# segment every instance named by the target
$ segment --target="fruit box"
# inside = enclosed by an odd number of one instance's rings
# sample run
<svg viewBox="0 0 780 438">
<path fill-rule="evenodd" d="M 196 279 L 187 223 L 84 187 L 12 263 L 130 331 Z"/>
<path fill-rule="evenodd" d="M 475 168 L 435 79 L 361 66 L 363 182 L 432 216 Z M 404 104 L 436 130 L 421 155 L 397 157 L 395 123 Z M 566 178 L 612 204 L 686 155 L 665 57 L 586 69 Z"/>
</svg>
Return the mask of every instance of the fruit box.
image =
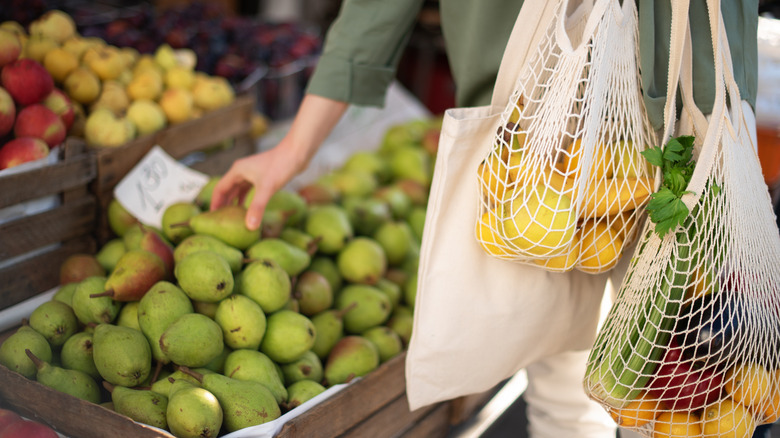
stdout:
<svg viewBox="0 0 780 438">
<path fill-rule="evenodd" d="M 23 215 L 0 223 L 0 297 L 0 308 L 5 308 L 52 288 L 59 283 L 59 270 L 50 268 L 60 265 L 67 256 L 79 252 L 94 252 L 96 247 L 92 234 L 95 225 L 96 203 L 95 197 L 89 193 L 88 187 L 96 175 L 95 161 L 82 144 L 67 142 L 61 146 L 61 159 L 48 165 L 0 176 L 0 210 L 52 196 L 56 200 L 51 207 L 38 212 Z"/>
</svg>

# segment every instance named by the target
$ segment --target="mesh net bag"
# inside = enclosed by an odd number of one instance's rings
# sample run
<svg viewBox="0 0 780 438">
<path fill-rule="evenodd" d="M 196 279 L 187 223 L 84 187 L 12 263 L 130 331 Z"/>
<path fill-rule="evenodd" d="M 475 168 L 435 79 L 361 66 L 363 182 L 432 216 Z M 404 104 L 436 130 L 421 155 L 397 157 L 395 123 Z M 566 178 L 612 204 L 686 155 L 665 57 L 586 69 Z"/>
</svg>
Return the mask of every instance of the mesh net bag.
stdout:
<svg viewBox="0 0 780 438">
<path fill-rule="evenodd" d="M 684 109 L 678 132 L 687 135 L 668 140 L 664 152 L 691 148 L 691 163 L 696 162 L 679 203 L 667 203 L 682 208 L 672 209 L 679 223 L 670 227 L 663 214 L 655 217 L 656 194 L 647 206 L 650 220 L 646 222 L 615 301 L 599 333 L 590 356 L 583 383 L 588 396 L 602 404 L 620 426 L 636 429 L 644 436 L 751 437 L 757 425 L 776 421 L 780 412 L 780 240 L 768 192 L 742 110 L 739 92 L 731 74 L 730 56 L 718 2 L 708 1 L 716 65 L 716 101 L 709 120 L 694 106 L 692 95 L 690 37 L 682 38 L 685 49 L 676 70 L 672 68 L 675 55 L 670 62 L 670 90 L 676 90 L 678 77 Z M 687 17 L 687 11 L 672 16 L 673 40 L 687 29 L 679 17 Z M 674 121 L 674 94 L 667 95 L 667 133 Z M 664 172 L 661 190 L 674 184 L 675 172 Z M 687 159 L 682 151 L 680 161 Z"/>
<path fill-rule="evenodd" d="M 638 65 L 637 16 L 634 2 L 610 0 L 581 3 L 575 10 L 568 1 L 560 1 L 553 19 L 518 78 L 515 90 L 509 98 L 489 152 L 477 169 L 480 191 L 475 234 L 484 251 L 497 258 L 540 266 L 551 271 L 564 272 L 575 268 L 588 273 L 604 272 L 615 266 L 623 251 L 635 238 L 645 204 L 654 187 L 653 173 L 639 153 L 655 142 L 655 134 L 650 127 L 642 99 Z"/>
</svg>

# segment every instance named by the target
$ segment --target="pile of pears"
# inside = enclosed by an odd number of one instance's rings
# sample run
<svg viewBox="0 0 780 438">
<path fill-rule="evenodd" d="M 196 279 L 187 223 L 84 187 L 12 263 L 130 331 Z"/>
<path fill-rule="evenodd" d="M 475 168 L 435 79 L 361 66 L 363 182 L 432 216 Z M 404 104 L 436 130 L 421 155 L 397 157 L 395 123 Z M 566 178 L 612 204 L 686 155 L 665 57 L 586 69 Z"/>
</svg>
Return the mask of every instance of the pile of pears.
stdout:
<svg viewBox="0 0 780 438">
<path fill-rule="evenodd" d="M 274 420 L 331 387 L 365 375 L 404 351 L 411 337 L 416 290 L 418 260 L 440 121 L 415 120 L 391 127 L 376 150 L 355 152 L 338 168 L 295 190 L 285 188 L 275 193 L 268 204 L 259 230 L 251 231 L 244 226 L 246 208 L 252 197 L 209 212 L 211 192 L 220 176 L 213 176 L 192 202 L 178 202 L 166 208 L 160 229 L 143 225 L 114 200 L 106 212 L 114 237 L 100 246 L 95 254 L 73 254 L 60 265 L 60 285 L 50 301 L 40 304 L 0 346 L 0 364 L 52 388 L 111 409 L 138 422 L 169 431 L 177 437 L 212 437 Z"/>
</svg>

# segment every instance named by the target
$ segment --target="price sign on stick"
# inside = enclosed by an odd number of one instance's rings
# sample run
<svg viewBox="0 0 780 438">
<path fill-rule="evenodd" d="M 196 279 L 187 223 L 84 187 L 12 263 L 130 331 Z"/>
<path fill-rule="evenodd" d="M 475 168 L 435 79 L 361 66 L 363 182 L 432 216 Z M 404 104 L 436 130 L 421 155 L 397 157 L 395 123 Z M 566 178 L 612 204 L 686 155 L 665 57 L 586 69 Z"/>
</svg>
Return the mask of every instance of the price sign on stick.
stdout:
<svg viewBox="0 0 780 438">
<path fill-rule="evenodd" d="M 169 155 L 159 146 L 155 146 L 147 154 L 117 185 L 114 190 L 114 196 L 127 211 L 135 216 L 138 220 L 147 225 L 160 228 L 162 224 L 162 216 L 166 208 L 173 203 L 192 201 L 208 180 L 208 176 L 187 167 L 178 162 Z"/>
</svg>

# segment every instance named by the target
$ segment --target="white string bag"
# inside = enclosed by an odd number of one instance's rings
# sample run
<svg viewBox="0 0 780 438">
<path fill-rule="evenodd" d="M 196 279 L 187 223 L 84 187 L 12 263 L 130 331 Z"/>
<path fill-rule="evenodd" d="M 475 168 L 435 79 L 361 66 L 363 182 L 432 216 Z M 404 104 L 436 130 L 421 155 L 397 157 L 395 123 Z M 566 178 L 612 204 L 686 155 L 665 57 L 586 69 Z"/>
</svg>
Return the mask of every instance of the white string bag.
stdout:
<svg viewBox="0 0 780 438">
<path fill-rule="evenodd" d="M 625 248 L 634 240 L 643 206 L 654 187 L 651 171 L 639 153 L 655 143 L 655 136 L 644 108 L 639 67 L 637 11 L 633 1 L 599 0 L 569 15 L 570 1 L 558 2 L 555 16 L 519 77 L 513 93 L 503 113 L 490 149 L 477 171 L 480 188 L 476 236 L 485 251 L 494 257 L 543 267 L 547 270 L 561 272 L 576 268 L 587 273 L 605 272 L 615 266 Z"/>
<path fill-rule="evenodd" d="M 780 411 L 780 239 L 770 201 L 733 73 L 719 0 L 708 0 L 715 60 L 716 96 L 709 122 L 693 102 L 691 44 L 688 29 L 688 2 L 673 2 L 672 31 L 664 145 L 670 139 L 675 120 L 675 95 L 679 79 L 684 110 L 677 133 L 694 135 L 696 165 L 682 200 L 690 212 L 683 223 L 660 239 L 651 220 L 646 223 L 618 295 L 592 349 L 584 381 L 585 392 L 603 406 L 620 425 L 636 429 L 645 436 L 720 436 L 750 437 L 757 425 L 776 421 Z"/>
</svg>

